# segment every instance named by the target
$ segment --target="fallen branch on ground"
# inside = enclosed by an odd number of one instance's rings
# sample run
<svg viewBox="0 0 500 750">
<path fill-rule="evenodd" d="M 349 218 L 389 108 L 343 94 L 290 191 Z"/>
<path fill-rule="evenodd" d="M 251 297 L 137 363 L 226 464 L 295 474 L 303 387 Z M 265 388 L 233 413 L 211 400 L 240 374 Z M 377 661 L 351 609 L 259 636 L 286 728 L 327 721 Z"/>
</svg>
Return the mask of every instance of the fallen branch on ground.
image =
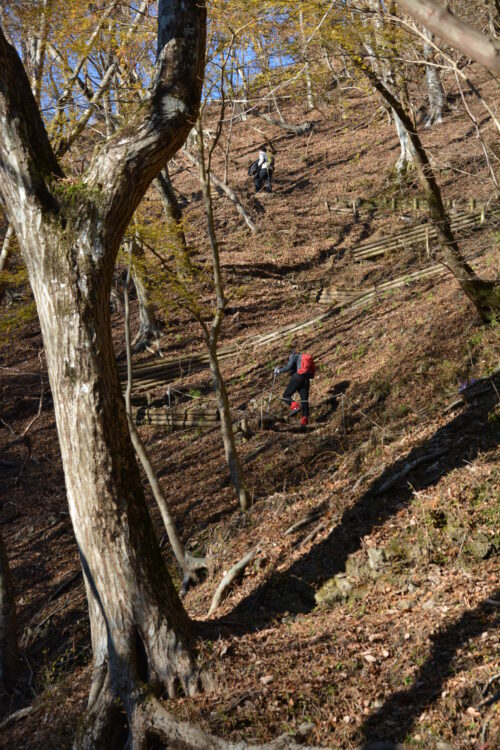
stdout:
<svg viewBox="0 0 500 750">
<path fill-rule="evenodd" d="M 257 228 L 251 219 L 235 192 L 225 183 L 220 179 L 210 170 L 210 179 L 216 186 L 218 188 L 225 193 L 228 198 L 232 201 L 236 209 L 254 235 L 258 232 Z M 198 159 L 188 151 L 184 149 L 183 153 L 193 165 L 198 165 Z"/>
<path fill-rule="evenodd" d="M 322 512 L 315 510 L 310 512 L 304 517 L 300 520 L 288 528 L 284 533 L 284 535 L 290 535 L 294 533 L 299 530 L 313 521 L 317 520 L 320 516 Z"/>
<path fill-rule="evenodd" d="M 390 489 L 402 479 L 406 477 L 412 470 L 423 463 L 426 463 L 447 453 L 447 450 L 438 450 L 420 457 L 406 464 L 400 472 L 387 479 L 384 483 L 375 493 L 375 495 L 380 495 L 385 493 L 389 489 Z"/>
<path fill-rule="evenodd" d="M 308 542 L 312 541 L 317 535 L 319 533 L 326 527 L 328 521 L 323 520 L 302 540 L 299 541 L 295 546 L 301 547 L 305 546 Z"/>
<path fill-rule="evenodd" d="M 298 125 L 274 118 L 264 113 L 257 111 L 253 113 L 256 116 L 270 124 L 281 128 L 296 135 L 301 135 L 309 133 L 313 128 L 313 122 L 307 121 Z"/>
<path fill-rule="evenodd" d="M 208 615 L 211 615 L 219 605 L 228 589 L 234 581 L 255 558 L 261 545 L 257 545 L 239 561 L 225 574 L 214 595 L 211 604 Z"/>
<path fill-rule="evenodd" d="M 382 474 L 384 472 L 386 465 L 383 464 L 373 467 L 359 477 L 350 491 L 355 492 L 364 481 L 371 476 L 376 473 Z"/>
</svg>

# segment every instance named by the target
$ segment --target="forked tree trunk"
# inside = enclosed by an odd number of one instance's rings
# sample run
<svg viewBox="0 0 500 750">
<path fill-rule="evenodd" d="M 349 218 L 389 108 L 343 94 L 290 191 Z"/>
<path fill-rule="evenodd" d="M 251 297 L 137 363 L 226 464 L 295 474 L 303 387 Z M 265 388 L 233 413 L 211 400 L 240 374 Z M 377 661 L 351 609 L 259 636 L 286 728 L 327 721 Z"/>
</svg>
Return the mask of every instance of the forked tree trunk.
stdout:
<svg viewBox="0 0 500 750">
<path fill-rule="evenodd" d="M 189 694 L 198 689 L 199 673 L 191 651 L 191 627 L 163 561 L 144 498 L 130 437 L 112 343 L 109 314 L 109 296 L 116 255 L 127 226 L 148 186 L 166 162 L 183 143 L 197 116 L 203 77 L 206 14 L 203 0 L 158 0 L 158 58 L 150 92 L 126 126 L 93 154 L 89 168 L 78 184 L 67 181 L 50 144 L 25 71 L 16 52 L 0 32 L 0 190 L 5 208 L 19 240 L 39 313 L 63 463 L 70 513 L 83 567 L 89 605 L 94 667 L 88 709 L 78 735 L 76 747 L 111 749 L 124 746 L 120 732 L 125 712 L 131 734 L 130 747 L 142 747 L 146 741 L 143 729 L 138 739 L 135 717 L 152 687 L 174 695 L 178 684 Z"/>
</svg>

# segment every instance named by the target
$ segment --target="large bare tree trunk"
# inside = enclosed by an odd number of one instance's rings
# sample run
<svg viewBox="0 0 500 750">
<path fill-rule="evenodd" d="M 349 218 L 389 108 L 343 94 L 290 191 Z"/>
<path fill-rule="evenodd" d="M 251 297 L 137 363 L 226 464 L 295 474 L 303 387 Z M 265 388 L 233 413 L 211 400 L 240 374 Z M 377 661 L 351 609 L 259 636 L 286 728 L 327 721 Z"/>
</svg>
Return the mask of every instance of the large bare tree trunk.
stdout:
<svg viewBox="0 0 500 750">
<path fill-rule="evenodd" d="M 123 700 L 130 700 L 141 680 L 166 688 L 173 696 L 179 683 L 189 694 L 196 689 L 198 674 L 189 647 L 190 633 L 189 622 L 166 570 L 148 513 L 129 436 L 125 411 L 113 353 L 109 316 L 109 286 L 88 279 L 87 294 L 61 280 L 71 276 L 74 247 L 61 237 L 42 238 L 37 235 L 46 257 L 58 258 L 56 268 L 49 268 L 49 275 L 31 279 L 40 319 L 55 410 L 70 512 L 85 575 L 91 625 L 94 662 L 94 683 L 100 684 L 103 670 L 109 674 L 88 707 L 91 712 L 104 710 L 118 693 Z M 88 254 L 98 252 L 100 248 L 96 238 L 97 227 L 89 227 L 93 241 Z M 93 727 L 88 737 L 83 738 L 82 747 L 90 746 L 97 738 Z M 85 250 L 81 237 L 79 247 Z"/>
<path fill-rule="evenodd" d="M 7 213 L 18 237 L 38 309 L 52 391 L 70 513 L 81 558 L 89 604 L 94 666 L 88 710 L 77 740 L 77 747 L 88 748 L 123 746 L 117 730 L 118 713 L 125 712 L 132 735 L 131 746 L 141 747 L 147 730 L 137 728 L 135 716 L 153 686 L 175 695 L 177 684 L 190 694 L 198 688 L 199 674 L 191 650 L 191 625 L 167 572 L 148 512 L 131 443 L 112 344 L 109 314 L 109 297 L 116 254 L 129 221 L 152 179 L 183 142 L 197 117 L 203 76 L 205 29 L 205 6 L 200 0 L 160 0 L 158 6 L 158 60 L 151 90 L 134 117 L 95 154 L 79 186 L 66 181 L 49 142 L 28 78 L 14 48 L 8 44 L 0 28 L 0 190 Z"/>
</svg>

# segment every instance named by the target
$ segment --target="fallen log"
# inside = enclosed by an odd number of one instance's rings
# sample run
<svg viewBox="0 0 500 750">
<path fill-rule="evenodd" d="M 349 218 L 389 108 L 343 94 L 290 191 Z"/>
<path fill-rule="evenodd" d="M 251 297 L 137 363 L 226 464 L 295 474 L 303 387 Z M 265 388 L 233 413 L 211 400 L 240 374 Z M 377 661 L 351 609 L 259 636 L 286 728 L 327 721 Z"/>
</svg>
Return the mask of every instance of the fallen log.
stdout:
<svg viewBox="0 0 500 750">
<path fill-rule="evenodd" d="M 354 203 L 360 212 L 364 211 L 372 213 L 379 210 L 389 209 L 393 211 L 418 211 L 427 210 L 429 206 L 428 199 L 423 197 L 405 198 L 399 198 L 395 197 L 387 198 L 364 198 L 359 196 L 354 198 L 347 196 L 336 196 L 325 201 L 325 206 L 328 212 L 343 213 L 351 213 Z M 487 209 L 487 204 L 481 202 L 474 198 L 462 200 L 452 199 L 443 199 L 444 207 L 451 212 L 460 210 L 470 212 L 479 209 Z"/>
<path fill-rule="evenodd" d="M 208 355 L 204 353 L 191 353 L 184 356 L 169 360 L 162 359 L 137 365 L 133 368 L 133 386 L 135 390 L 146 390 L 161 386 L 173 381 L 200 371 L 209 369 L 209 362 Z M 334 308 L 311 319 L 290 324 L 269 333 L 253 335 L 242 341 L 217 350 L 219 361 L 233 357 L 245 348 L 261 347 L 277 340 L 282 339 L 301 330 L 326 320 L 339 312 L 341 308 Z M 119 369 L 119 375 L 123 387 L 127 379 L 126 367 L 122 365 Z"/>
<path fill-rule="evenodd" d="M 270 124 L 281 128 L 296 135 L 301 135 L 309 133 L 313 127 L 313 122 L 307 121 L 298 125 L 274 118 L 267 114 L 256 111 L 251 113 Z"/>
</svg>

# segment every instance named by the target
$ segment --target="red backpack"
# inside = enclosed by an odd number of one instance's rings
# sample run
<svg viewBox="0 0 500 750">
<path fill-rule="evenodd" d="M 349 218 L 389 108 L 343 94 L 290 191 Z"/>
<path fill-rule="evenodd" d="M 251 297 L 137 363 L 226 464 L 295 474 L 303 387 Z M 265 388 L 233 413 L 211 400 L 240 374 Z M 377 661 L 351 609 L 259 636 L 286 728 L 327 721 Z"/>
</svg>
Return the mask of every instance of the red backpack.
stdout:
<svg viewBox="0 0 500 750">
<path fill-rule="evenodd" d="M 314 360 L 311 354 L 305 353 L 306 354 L 301 354 L 300 369 L 298 369 L 298 374 L 308 374 L 312 379 L 315 374 L 315 365 Z"/>
</svg>

